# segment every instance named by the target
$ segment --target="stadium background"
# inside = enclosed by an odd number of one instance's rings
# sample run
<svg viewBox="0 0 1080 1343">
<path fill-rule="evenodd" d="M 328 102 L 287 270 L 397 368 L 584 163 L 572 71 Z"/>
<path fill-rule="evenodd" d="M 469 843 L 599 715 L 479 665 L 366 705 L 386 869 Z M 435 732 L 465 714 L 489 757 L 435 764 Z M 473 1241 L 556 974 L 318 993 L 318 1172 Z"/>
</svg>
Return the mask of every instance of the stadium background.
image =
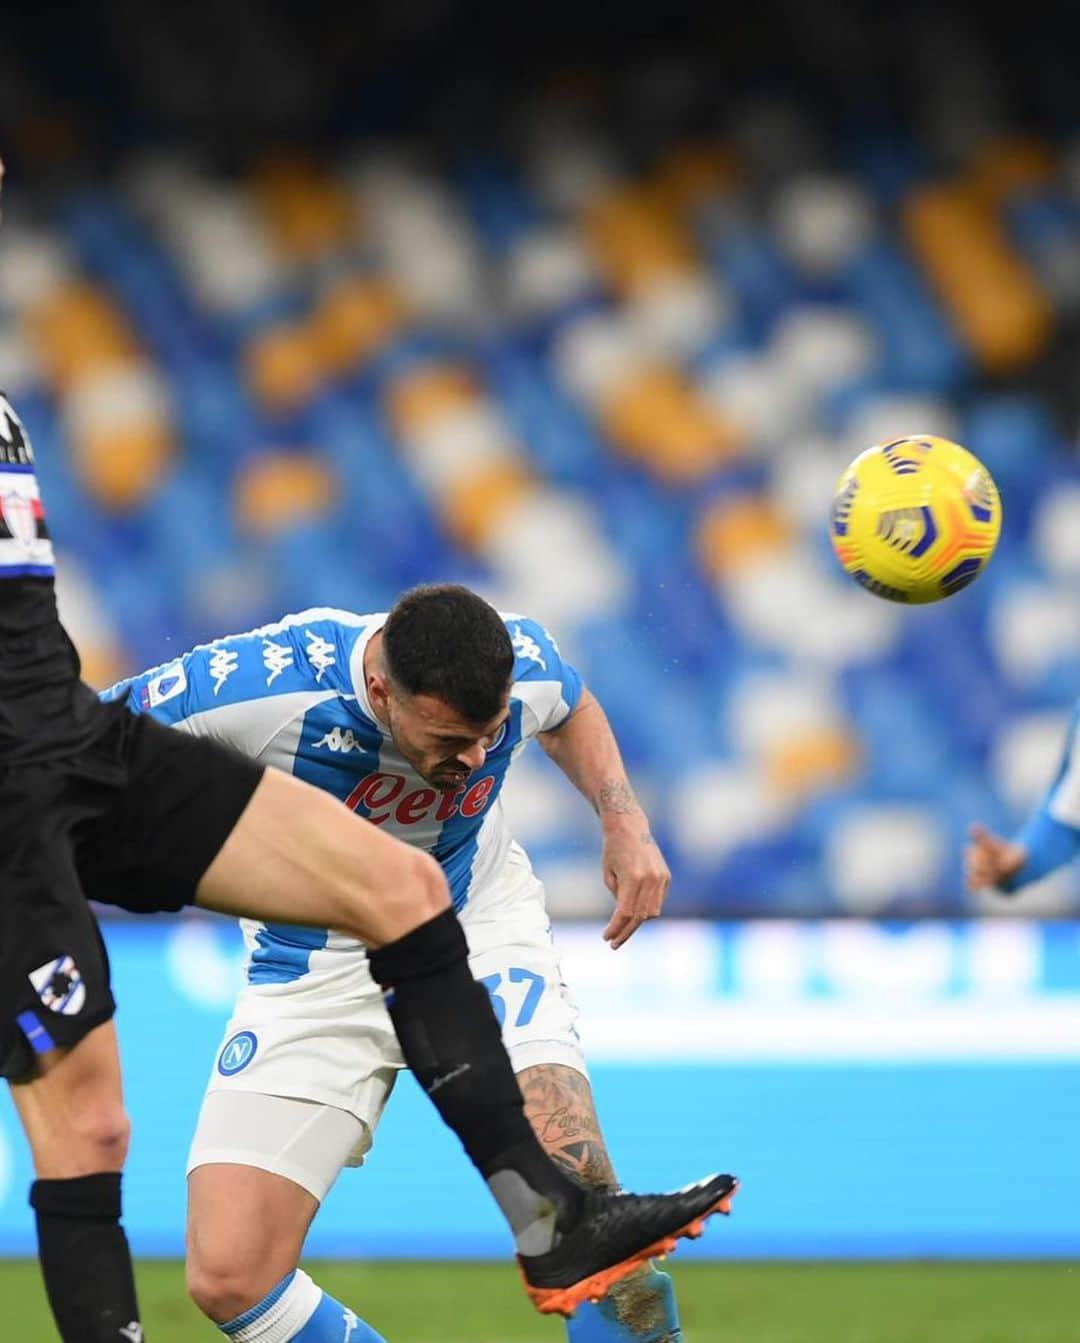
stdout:
<svg viewBox="0 0 1080 1343">
<path fill-rule="evenodd" d="M 606 707 L 674 872 L 669 918 L 612 958 L 597 936 L 607 903 L 589 811 L 538 752 L 521 759 L 506 805 L 548 887 L 615 1160 L 628 1184 L 671 1183 L 719 1163 L 744 1176 L 738 1215 L 685 1258 L 1074 1257 L 1080 1252 L 1080 877 L 1067 871 L 1013 903 L 963 894 L 960 849 L 971 819 L 1009 831 L 1050 781 L 1080 682 L 1080 324 L 1080 140 L 1072 71 L 1055 9 L 987 17 L 973 6 L 906 7 L 902 19 L 858 6 L 754 5 L 752 13 L 550 7 L 542 19 L 438 0 L 337 12 L 326 6 L 65 7 L 7 16 L 0 54 L 0 149 L 8 169 L 0 253 L 0 380 L 30 428 L 60 559 L 62 609 L 96 685 L 308 604 L 384 610 L 412 582 L 452 578 L 546 622 Z M 185 1145 L 239 972 L 239 937 L 201 916 L 139 922 L 103 913 L 117 980 L 133 1140 L 126 1219 L 137 1254 L 180 1253 Z M 832 559 L 824 524 L 834 479 L 862 446 L 913 431 L 952 436 L 983 457 L 1003 491 L 1005 526 L 995 562 L 973 587 L 936 609 L 896 610 L 853 587 Z M 503 1256 L 503 1232 L 451 1145 L 404 1082 L 365 1172 L 344 1176 L 312 1233 L 314 1253 L 371 1257 Z M 31 1252 L 27 1160 L 8 1104 L 0 1112 L 0 1252 Z"/>
</svg>

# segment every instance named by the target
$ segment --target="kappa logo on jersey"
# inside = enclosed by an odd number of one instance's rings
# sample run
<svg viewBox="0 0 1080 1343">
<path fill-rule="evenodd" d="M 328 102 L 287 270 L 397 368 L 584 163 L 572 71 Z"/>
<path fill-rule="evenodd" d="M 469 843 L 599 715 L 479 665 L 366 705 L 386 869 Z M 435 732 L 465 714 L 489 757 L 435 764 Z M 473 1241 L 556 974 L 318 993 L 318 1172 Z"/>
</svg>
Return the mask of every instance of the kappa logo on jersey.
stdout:
<svg viewBox="0 0 1080 1343">
<path fill-rule="evenodd" d="M 0 492 L 0 519 L 13 539 L 24 549 L 29 551 L 37 538 L 37 520 L 33 501 L 14 491 Z"/>
<path fill-rule="evenodd" d="M 86 998 L 86 988 L 79 971 L 72 957 L 65 955 L 47 962 L 30 973 L 29 978 L 43 1005 L 52 1011 L 62 1015 L 77 1015 L 84 1005 Z"/>
<path fill-rule="evenodd" d="M 345 1325 L 345 1333 L 341 1343 L 348 1343 L 352 1335 L 359 1326 L 359 1320 L 355 1313 L 346 1307 L 343 1311 L 343 1321 Z"/>
<path fill-rule="evenodd" d="M 213 653 L 209 663 L 209 671 L 214 683 L 214 695 L 217 696 L 228 678 L 237 670 L 240 655 L 234 650 L 219 648 Z"/>
<path fill-rule="evenodd" d="M 263 642 L 262 651 L 264 666 L 268 673 L 266 684 L 268 688 L 286 669 L 294 664 L 294 657 L 293 650 L 287 645 L 275 643 L 268 639 Z"/>
<path fill-rule="evenodd" d="M 255 1056 L 258 1046 L 257 1036 L 251 1031 L 243 1030 L 233 1035 L 224 1045 L 219 1056 L 217 1067 L 219 1073 L 227 1077 L 235 1075 L 244 1069 Z"/>
<path fill-rule="evenodd" d="M 321 739 L 313 744 L 314 748 L 325 747 L 332 751 L 346 754 L 352 751 L 362 752 L 363 748 L 362 743 L 356 739 L 352 729 L 342 729 L 335 727 Z"/>
<path fill-rule="evenodd" d="M 176 662 L 161 670 L 142 688 L 139 698 L 141 711 L 155 708 L 181 695 L 187 688 L 186 672 L 182 662 Z"/>
<path fill-rule="evenodd" d="M 130 1323 L 119 1328 L 119 1335 L 130 1343 L 143 1343 L 144 1337 L 142 1326 L 138 1321 L 131 1321 Z"/>
<path fill-rule="evenodd" d="M 514 626 L 512 636 L 512 646 L 517 656 L 533 661 L 543 670 L 547 670 L 546 663 L 538 643 L 518 626 Z"/>
<path fill-rule="evenodd" d="M 309 660 L 316 672 L 316 681 L 320 682 L 325 671 L 336 663 L 334 645 L 325 640 L 309 629 L 305 629 L 305 634 L 308 640 L 306 651 Z"/>
<path fill-rule="evenodd" d="M 444 822 L 459 814 L 467 818 L 474 818 L 487 806 L 496 782 L 495 775 L 488 775 L 467 787 L 463 785 L 454 789 L 438 791 L 430 786 L 405 792 L 406 778 L 400 775 L 377 772 L 369 775 L 360 781 L 345 800 L 345 805 L 353 810 L 366 809 L 368 821 L 378 826 L 392 819 L 399 825 L 408 826 L 417 824 L 431 816 L 437 822 Z"/>
</svg>

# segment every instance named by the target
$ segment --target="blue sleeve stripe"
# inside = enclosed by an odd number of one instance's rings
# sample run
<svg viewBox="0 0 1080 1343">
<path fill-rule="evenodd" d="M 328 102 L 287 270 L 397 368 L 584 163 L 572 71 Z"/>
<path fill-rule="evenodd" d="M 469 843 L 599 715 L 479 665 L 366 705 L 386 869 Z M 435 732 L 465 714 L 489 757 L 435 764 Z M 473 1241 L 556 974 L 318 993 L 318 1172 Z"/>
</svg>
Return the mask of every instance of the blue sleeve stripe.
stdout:
<svg viewBox="0 0 1080 1343">
<path fill-rule="evenodd" d="M 1040 808 L 1030 819 L 1017 836 L 1017 841 L 1028 849 L 1028 860 L 1015 876 L 1003 889 L 1011 890 L 1036 882 L 1073 860 L 1080 851 L 1080 831 L 1055 820 L 1044 808 Z"/>
<path fill-rule="evenodd" d="M 1032 814 L 1015 838 L 1015 842 L 1027 848 L 1028 858 L 1021 870 L 1001 888 L 1009 892 L 1039 880 L 1072 861 L 1080 851 L 1080 829 L 1057 818 L 1053 813 L 1056 797 L 1072 769 L 1080 726 L 1080 709 L 1076 709 L 1070 722 L 1066 745 L 1059 769 L 1051 786 L 1038 809 Z"/>
<path fill-rule="evenodd" d="M 562 663 L 562 678 L 563 698 L 567 705 L 571 714 L 579 703 L 583 689 L 583 682 L 579 673 L 570 664 Z"/>
</svg>

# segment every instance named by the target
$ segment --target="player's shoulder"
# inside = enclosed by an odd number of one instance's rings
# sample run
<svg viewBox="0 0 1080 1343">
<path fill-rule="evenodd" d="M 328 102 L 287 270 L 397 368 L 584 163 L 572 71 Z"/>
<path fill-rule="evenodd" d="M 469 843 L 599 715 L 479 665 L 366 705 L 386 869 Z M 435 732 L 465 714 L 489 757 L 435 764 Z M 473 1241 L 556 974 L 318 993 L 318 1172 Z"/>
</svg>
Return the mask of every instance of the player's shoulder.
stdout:
<svg viewBox="0 0 1080 1343">
<path fill-rule="evenodd" d="M 562 654 L 554 635 L 540 622 L 526 615 L 510 612 L 499 612 L 510 637 L 515 659 L 513 674 L 513 680 L 555 678 L 559 677 L 562 664 Z"/>
</svg>

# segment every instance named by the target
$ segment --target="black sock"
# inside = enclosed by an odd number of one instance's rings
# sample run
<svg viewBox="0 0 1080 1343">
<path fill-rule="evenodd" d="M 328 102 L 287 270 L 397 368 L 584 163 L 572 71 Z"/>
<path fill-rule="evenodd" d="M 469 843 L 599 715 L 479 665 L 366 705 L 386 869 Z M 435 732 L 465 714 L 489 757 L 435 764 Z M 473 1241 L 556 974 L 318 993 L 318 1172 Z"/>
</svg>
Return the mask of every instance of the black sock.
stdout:
<svg viewBox="0 0 1080 1343">
<path fill-rule="evenodd" d="M 582 1192 L 545 1154 L 524 1114 L 524 1104 L 488 995 L 468 969 L 465 934 L 451 909 L 398 940 L 368 954 L 372 977 L 387 991 L 387 1004 L 406 1062 L 446 1123 L 456 1132 L 511 1223 L 520 1247 L 538 1244 L 545 1250 L 554 1236 L 554 1222 L 572 1218 L 580 1206 Z M 536 1232 L 538 1220 L 552 1226 L 551 1232 Z"/>
<path fill-rule="evenodd" d="M 131 1257 L 126 1236 L 121 1226 L 121 1174 L 106 1172 L 77 1178 L 37 1180 L 31 1188 L 30 1201 L 36 1213 L 39 1256 L 49 1302 L 63 1343 L 141 1343 L 142 1338 Z"/>
</svg>

